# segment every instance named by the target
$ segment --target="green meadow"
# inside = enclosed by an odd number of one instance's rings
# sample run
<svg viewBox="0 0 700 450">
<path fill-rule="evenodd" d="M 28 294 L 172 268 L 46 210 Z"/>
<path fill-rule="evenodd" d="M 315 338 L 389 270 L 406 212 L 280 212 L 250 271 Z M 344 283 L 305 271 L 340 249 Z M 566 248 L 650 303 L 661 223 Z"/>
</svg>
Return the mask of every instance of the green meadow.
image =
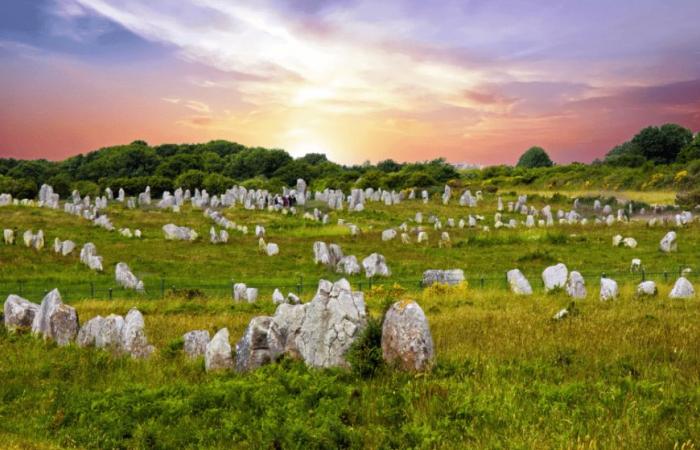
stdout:
<svg viewBox="0 0 700 450">
<path fill-rule="evenodd" d="M 13 206 L 0 208 L 0 228 L 17 229 L 19 242 L 25 229 L 44 230 L 47 247 L 38 252 L 22 245 L 0 245 L 0 295 L 17 294 L 38 303 L 46 291 L 57 287 L 83 322 L 97 315 L 123 314 L 136 305 L 144 314 L 148 339 L 158 350 L 150 360 L 141 361 L 99 350 L 56 346 L 25 334 L 0 331 L 0 441 L 3 448 L 693 448 L 700 442 L 700 310 L 697 300 L 668 300 L 668 294 L 681 269 L 689 267 L 697 291 L 700 266 L 700 224 L 648 227 L 643 219 L 607 225 L 557 225 L 546 228 L 493 229 L 496 195 L 488 193 L 475 209 L 459 206 L 454 196 L 449 205 L 411 201 L 392 206 L 368 202 L 364 212 L 331 211 L 328 225 L 291 215 L 234 208 L 222 209 L 223 216 L 248 228 L 248 235 L 231 230 L 228 244 L 209 244 L 210 219 L 188 205 L 178 214 L 153 208 L 129 210 L 114 202 L 105 210 L 116 228 L 141 229 L 143 239 L 127 238 L 59 210 Z M 288 358 L 248 374 L 205 373 L 203 360 L 190 361 L 183 356 L 181 335 L 190 330 L 228 327 L 234 345 L 253 316 L 273 314 L 272 290 L 299 292 L 303 301 L 311 300 L 319 279 L 337 280 L 342 276 L 313 262 L 313 242 L 336 243 L 360 260 L 376 251 L 384 255 L 393 274 L 389 278 L 369 281 L 362 275 L 349 277 L 354 289 L 364 291 L 369 312 L 377 322 L 388 304 L 407 297 L 417 300 L 426 313 L 435 343 L 436 363 L 430 372 L 409 375 L 384 366 L 376 356 L 375 320 L 361 343 L 351 356 L 352 370 L 314 370 Z M 552 315 L 572 302 L 563 292 L 543 293 L 541 270 L 559 261 L 584 275 L 589 296 L 576 302 L 568 319 L 554 322 Z M 420 210 L 430 239 L 427 243 L 381 242 L 381 230 L 411 222 Z M 423 270 L 463 268 L 468 282 L 456 287 L 419 287 Z M 145 295 L 124 291 L 114 283 L 114 265 L 125 261 L 146 286 Z M 519 267 L 536 290 L 532 297 L 516 297 L 506 288 L 505 271 Z M 104 259 L 104 273 L 94 273 L 78 261 L 79 248 L 92 241 Z M 165 241 L 161 227 L 168 223 L 194 228 L 201 237 L 195 242 Z M 620 282 L 621 296 L 611 303 L 598 301 L 598 278 L 604 273 Z M 573 198 L 541 192 L 530 196 L 528 204 L 570 210 Z M 233 281 L 261 289 L 256 304 L 234 303 L 230 296 Z M 266 227 L 266 241 L 279 244 L 280 254 L 270 258 L 259 251 L 254 225 Z M 634 288 L 644 278 L 658 282 L 659 296 L 640 299 Z M 658 242 L 672 228 L 678 233 L 678 252 L 660 253 Z M 55 238 L 75 240 L 79 247 L 68 257 L 52 252 Z M 476 228 L 447 227 L 447 218 L 464 219 L 470 214 L 485 217 Z M 611 246 L 614 234 L 636 238 L 636 249 Z M 426 222 L 431 213 L 440 218 L 444 230 L 436 231 Z M 354 238 L 338 219 L 360 226 L 361 233 Z M 630 273 L 631 259 L 641 258 L 644 272 Z M 637 209 L 656 200 L 637 192 Z M 591 214 L 592 197 L 582 200 L 584 215 Z M 450 233 L 450 244 L 440 244 L 440 231 Z M 526 216 L 504 212 L 504 222 Z M 514 193 L 502 193 L 504 202 L 516 200 Z M 325 207 L 312 201 L 306 210 Z"/>
</svg>

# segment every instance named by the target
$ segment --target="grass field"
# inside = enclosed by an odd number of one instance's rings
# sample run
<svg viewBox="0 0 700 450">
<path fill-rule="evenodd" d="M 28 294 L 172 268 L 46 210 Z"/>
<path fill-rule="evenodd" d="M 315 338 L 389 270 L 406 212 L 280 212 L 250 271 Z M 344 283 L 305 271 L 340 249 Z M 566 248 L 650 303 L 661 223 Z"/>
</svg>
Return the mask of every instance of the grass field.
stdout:
<svg viewBox="0 0 700 450">
<path fill-rule="evenodd" d="M 449 228 L 451 248 L 438 247 L 439 232 L 430 229 L 428 245 L 381 242 L 380 231 L 412 218 L 417 211 L 457 220 L 471 214 L 485 215 L 485 225 L 492 226 L 496 198 L 489 195 L 477 209 L 411 201 L 389 207 L 371 202 L 363 213 L 332 212 L 330 226 L 274 213 L 227 209 L 224 216 L 251 229 L 248 235 L 232 232 L 228 245 L 208 244 L 209 219 L 188 207 L 180 214 L 153 210 L 142 211 L 110 206 L 107 213 L 116 227 L 141 228 L 143 240 L 123 238 L 61 211 L 18 207 L 0 208 L 0 228 L 43 229 L 50 248 L 54 237 L 94 243 L 105 260 L 105 274 L 94 274 L 78 262 L 78 256 L 60 257 L 49 248 L 39 252 L 20 246 L 0 246 L 0 294 L 17 293 L 21 282 L 24 297 L 38 302 L 46 289 L 59 288 L 84 322 L 97 314 L 124 313 L 136 305 L 145 315 L 147 335 L 159 351 L 149 361 L 137 361 L 104 352 L 73 347 L 60 348 L 27 335 L 0 334 L 0 440 L 9 448 L 572 448 L 695 448 L 700 441 L 700 310 L 697 300 L 667 300 L 667 294 L 681 267 L 700 269 L 700 225 L 679 228 L 679 252 L 663 255 L 657 243 L 671 227 L 648 228 L 641 222 L 603 226 L 556 226 L 546 229 L 490 230 Z M 406 297 L 416 298 L 426 312 L 435 342 L 438 363 L 430 373 L 410 375 L 379 367 L 373 377 L 343 370 L 309 370 L 300 363 L 286 360 L 249 374 L 205 374 L 202 360 L 187 361 L 178 349 L 180 335 L 189 330 L 228 327 L 235 344 L 251 317 L 274 312 L 269 296 L 276 285 L 292 291 L 301 283 L 303 300 L 309 300 L 320 277 L 335 280 L 341 276 L 313 263 L 312 243 L 317 240 L 337 243 L 360 260 L 375 251 L 385 255 L 394 275 L 370 288 L 364 277 L 351 277 L 353 286 L 365 290 L 369 312 L 378 318 L 386 302 Z M 561 292 L 543 294 L 539 275 L 544 267 L 560 261 L 585 275 L 589 297 L 577 303 L 578 314 L 562 321 L 551 321 L 552 315 L 571 301 Z M 418 288 L 422 271 L 435 268 L 464 268 L 469 286 Z M 114 288 L 113 267 L 122 260 L 146 283 L 147 294 L 143 297 Z M 633 288 L 643 275 L 628 273 L 631 258 L 642 258 L 646 276 L 659 283 L 659 297 L 642 300 L 635 297 Z M 531 298 L 515 297 L 505 289 L 504 272 L 517 266 L 528 276 L 536 292 Z M 203 238 L 193 243 L 164 241 L 160 227 L 169 222 L 194 227 Z M 232 279 L 262 288 L 259 302 L 251 305 L 232 303 L 229 293 Z M 604 271 L 622 284 L 621 298 L 613 302 L 598 302 L 597 278 Z M 269 241 L 280 245 L 280 256 L 270 257 L 260 254 L 252 231 L 257 223 L 266 226 Z M 614 234 L 633 237 L 640 243 L 636 249 L 611 247 Z M 359 225 L 363 235 L 352 239 L 346 227 L 334 225 L 339 217 Z M 197 288 L 205 295 L 190 299 L 184 298 L 176 288 Z M 556 208 L 570 209 L 570 199 L 558 197 L 547 200 Z M 541 207 L 546 199 L 538 198 L 531 203 Z M 111 286 L 114 300 L 106 300 Z"/>
</svg>

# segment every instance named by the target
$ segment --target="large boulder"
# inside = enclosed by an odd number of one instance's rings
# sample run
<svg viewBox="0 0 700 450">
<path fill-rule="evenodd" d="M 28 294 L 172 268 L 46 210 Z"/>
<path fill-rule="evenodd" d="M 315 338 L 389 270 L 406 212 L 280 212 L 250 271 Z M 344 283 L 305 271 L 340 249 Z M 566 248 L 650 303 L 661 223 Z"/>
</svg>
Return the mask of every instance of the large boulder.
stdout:
<svg viewBox="0 0 700 450">
<path fill-rule="evenodd" d="M 363 294 L 359 292 L 352 292 L 348 280 L 342 279 L 334 284 L 325 280 L 321 280 L 316 294 L 311 302 L 297 305 L 285 304 L 280 305 L 272 318 L 269 329 L 267 348 L 271 350 L 270 359 L 274 360 L 283 353 L 304 360 L 307 365 L 314 367 L 348 367 L 345 357 L 346 352 L 365 327 L 367 319 Z"/>
<path fill-rule="evenodd" d="M 568 269 L 562 262 L 553 266 L 546 267 L 542 273 L 542 278 L 546 292 L 552 291 L 552 290 L 564 288 L 567 282 L 568 276 Z"/>
<path fill-rule="evenodd" d="M 576 299 L 582 299 L 586 297 L 587 293 L 585 285 L 585 281 L 582 275 L 577 271 L 570 271 L 568 279 L 566 286 L 566 291 L 569 296 Z"/>
<path fill-rule="evenodd" d="M 78 316 L 76 311 L 73 307 L 63 304 L 59 291 L 55 289 L 46 295 L 42 301 L 38 311 L 36 313 L 31 327 L 34 334 L 40 335 L 45 339 L 49 339 L 54 341 L 60 346 L 65 346 L 75 339 L 79 329 Z"/>
<path fill-rule="evenodd" d="M 512 292 L 518 295 L 532 295 L 533 291 L 531 286 L 529 282 L 519 269 L 513 269 L 507 272 L 507 280 Z"/>
<path fill-rule="evenodd" d="M 210 335 L 208 330 L 195 330 L 185 333 L 183 336 L 183 349 L 186 355 L 190 358 L 196 358 L 202 356 L 206 353 L 207 347 L 210 341 Z"/>
<path fill-rule="evenodd" d="M 604 277 L 600 279 L 600 301 L 614 300 L 618 295 L 618 285 L 616 281 L 612 279 Z"/>
<path fill-rule="evenodd" d="M 422 284 L 424 286 L 429 286 L 436 283 L 451 285 L 457 285 L 464 282 L 464 272 L 460 269 L 452 269 L 448 270 L 428 270 L 423 273 Z"/>
<path fill-rule="evenodd" d="M 373 253 L 362 261 L 362 266 L 364 267 L 365 273 L 367 278 L 371 278 L 377 276 L 387 277 L 391 275 L 391 271 L 387 265 L 384 256 L 378 253 Z"/>
<path fill-rule="evenodd" d="M 229 332 L 227 328 L 223 328 L 218 331 L 207 345 L 205 353 L 205 368 L 207 372 L 211 371 L 229 369 L 233 368 L 233 360 L 231 347 L 229 341 Z"/>
<path fill-rule="evenodd" d="M 660 242 L 660 250 L 667 253 L 669 252 L 673 252 L 677 251 L 677 234 L 673 231 L 669 231 L 662 239 Z"/>
<path fill-rule="evenodd" d="M 688 299 L 694 297 L 695 293 L 693 286 L 687 278 L 681 275 L 676 281 L 670 293 L 669 294 L 669 298 L 678 299 Z"/>
<path fill-rule="evenodd" d="M 39 310 L 39 305 L 31 302 L 17 295 L 9 295 L 4 304 L 4 325 L 9 330 L 15 330 L 19 328 L 31 328 L 35 317 Z"/>
<path fill-rule="evenodd" d="M 382 354 L 385 361 L 390 364 L 407 371 L 423 371 L 430 368 L 434 357 L 434 346 L 427 319 L 423 311 L 417 303 L 409 300 L 394 303 L 385 316 L 382 329 Z"/>
<path fill-rule="evenodd" d="M 135 358 L 145 358 L 151 355 L 154 351 L 154 347 L 148 344 L 145 332 L 145 325 L 143 316 L 138 309 L 132 307 L 124 318 L 123 333 L 123 346 L 125 351 Z"/>
<path fill-rule="evenodd" d="M 252 370 L 271 362 L 281 354 L 281 345 L 275 337 L 275 334 L 270 334 L 270 327 L 272 323 L 272 317 L 260 316 L 252 319 L 247 328 L 243 336 L 236 345 L 236 354 L 235 367 L 237 371 L 244 372 Z"/>
</svg>

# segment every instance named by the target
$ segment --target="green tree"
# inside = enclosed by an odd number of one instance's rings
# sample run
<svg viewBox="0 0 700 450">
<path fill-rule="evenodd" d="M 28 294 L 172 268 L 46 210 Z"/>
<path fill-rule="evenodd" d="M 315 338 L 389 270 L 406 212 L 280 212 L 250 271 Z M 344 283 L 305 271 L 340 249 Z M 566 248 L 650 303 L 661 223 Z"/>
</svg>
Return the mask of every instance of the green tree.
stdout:
<svg viewBox="0 0 700 450">
<path fill-rule="evenodd" d="M 695 135 L 695 138 L 680 151 L 677 158 L 677 162 L 686 163 L 700 159 L 700 132 Z"/>
<path fill-rule="evenodd" d="M 517 167 L 531 168 L 540 167 L 549 167 L 553 166 L 553 163 L 549 156 L 544 149 L 540 147 L 534 146 L 529 149 L 524 153 L 521 156 L 517 164 Z"/>
<path fill-rule="evenodd" d="M 202 188 L 204 180 L 206 176 L 204 172 L 200 170 L 190 169 L 179 175 L 175 180 L 175 187 L 181 187 L 184 189 L 188 189 L 193 190 L 196 188 Z"/>
<path fill-rule="evenodd" d="M 689 144 L 693 138 L 691 131 L 677 124 L 665 124 L 660 127 L 650 126 L 643 129 L 633 137 L 632 142 L 639 146 L 642 155 L 647 159 L 655 163 L 673 163 L 682 149 Z"/>
<path fill-rule="evenodd" d="M 202 186 L 210 195 L 220 195 L 224 193 L 228 189 L 235 185 L 235 181 L 232 179 L 220 174 L 216 173 L 209 174 L 203 179 Z"/>
</svg>

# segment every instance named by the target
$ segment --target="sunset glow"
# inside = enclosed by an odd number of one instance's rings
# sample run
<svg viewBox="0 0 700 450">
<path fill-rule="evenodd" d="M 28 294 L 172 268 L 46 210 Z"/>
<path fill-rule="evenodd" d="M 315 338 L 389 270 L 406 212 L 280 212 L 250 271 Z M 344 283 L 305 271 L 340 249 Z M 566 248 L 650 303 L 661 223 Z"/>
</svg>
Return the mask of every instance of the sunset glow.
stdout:
<svg viewBox="0 0 700 450">
<path fill-rule="evenodd" d="M 392 158 L 402 162 L 443 156 L 454 162 L 511 163 L 531 144 L 545 147 L 556 162 L 587 161 L 599 157 L 646 125 L 675 122 L 697 131 L 700 127 L 700 5 L 696 0 L 659 1 L 513 1 L 380 2 L 359 0 L 234 2 L 223 0 L 53 0 L 31 1 L 11 0 L 0 5 L 0 156 L 59 159 L 105 146 L 143 139 L 152 144 L 226 139 L 247 145 L 283 148 L 295 156 L 310 152 L 326 152 L 330 159 L 350 164 Z"/>
</svg>

